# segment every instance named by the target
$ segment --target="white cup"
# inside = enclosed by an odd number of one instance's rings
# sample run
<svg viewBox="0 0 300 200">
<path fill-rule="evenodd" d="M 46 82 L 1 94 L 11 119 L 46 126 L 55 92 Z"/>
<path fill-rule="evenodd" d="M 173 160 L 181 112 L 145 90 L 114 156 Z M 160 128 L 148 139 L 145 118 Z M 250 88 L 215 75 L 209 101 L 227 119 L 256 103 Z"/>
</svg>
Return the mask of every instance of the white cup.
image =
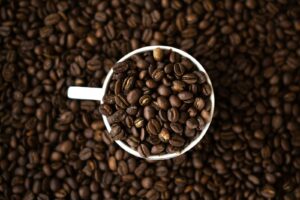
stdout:
<svg viewBox="0 0 300 200">
<path fill-rule="evenodd" d="M 211 103 L 210 116 L 209 122 L 207 122 L 201 133 L 189 144 L 183 149 L 177 152 L 169 153 L 158 155 L 151 155 L 145 159 L 152 160 L 161 160 L 170 159 L 178 156 L 183 154 L 193 148 L 203 137 L 207 131 L 211 123 L 215 105 L 215 98 L 213 89 L 211 81 L 205 70 L 201 64 L 193 57 L 187 53 L 179 49 L 173 47 L 167 46 L 162 46 L 158 45 L 156 46 L 149 46 L 140 48 L 133 51 L 124 56 L 117 62 L 122 62 L 126 60 L 135 54 L 139 54 L 145 52 L 152 51 L 157 48 L 165 50 L 171 50 L 175 52 L 188 59 L 195 64 L 197 68 L 205 74 L 208 83 L 211 86 L 212 90 L 210 98 Z M 69 87 L 67 93 L 68 97 L 72 99 L 93 100 L 99 101 L 103 104 L 103 98 L 107 89 L 110 80 L 113 74 L 113 69 L 110 69 L 106 77 L 102 88 L 98 88 L 82 87 L 73 86 Z M 122 141 L 117 139 L 115 142 L 123 149 L 129 153 L 137 157 L 144 158 L 138 151 L 133 149 Z M 106 116 L 102 115 L 103 120 L 107 130 L 109 132 L 111 131 L 111 127 Z"/>
</svg>

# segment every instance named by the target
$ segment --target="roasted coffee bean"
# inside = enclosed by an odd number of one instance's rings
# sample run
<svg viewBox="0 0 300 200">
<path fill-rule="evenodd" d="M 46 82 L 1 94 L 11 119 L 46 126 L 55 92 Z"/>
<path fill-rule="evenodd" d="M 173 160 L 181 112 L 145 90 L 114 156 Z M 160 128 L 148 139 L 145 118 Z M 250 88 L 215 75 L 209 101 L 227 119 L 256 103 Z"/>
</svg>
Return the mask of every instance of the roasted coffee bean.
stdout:
<svg viewBox="0 0 300 200">
<path fill-rule="evenodd" d="M 161 126 L 158 120 L 154 119 L 150 119 L 148 123 L 147 124 L 146 128 L 147 132 L 151 134 L 152 135 L 158 135 L 161 129 Z"/>
<path fill-rule="evenodd" d="M 84 149 L 80 151 L 79 156 L 80 160 L 87 160 L 92 156 L 92 152 L 90 148 L 84 148 Z"/>
<path fill-rule="evenodd" d="M 172 137 L 169 141 L 170 144 L 175 147 L 181 147 L 183 146 L 185 142 L 184 138 L 183 138 L 180 136 L 176 135 Z"/>
<path fill-rule="evenodd" d="M 141 144 L 137 149 L 140 155 L 144 157 L 148 157 L 150 154 L 149 148 L 144 144 Z"/>
<path fill-rule="evenodd" d="M 143 115 L 145 119 L 149 121 L 151 119 L 155 117 L 155 113 L 156 113 L 155 109 L 151 106 L 145 106 L 144 108 Z"/>
<path fill-rule="evenodd" d="M 134 121 L 134 124 L 136 128 L 140 128 L 144 126 L 144 122 L 145 120 L 143 118 L 139 117 L 140 118 L 136 118 Z"/>
<path fill-rule="evenodd" d="M 124 138 L 125 136 L 124 130 L 123 130 L 121 126 L 117 124 L 113 124 L 111 127 L 110 135 L 113 140 L 119 140 Z"/>
<path fill-rule="evenodd" d="M 197 82 L 197 75 L 193 73 L 187 73 L 189 74 L 184 74 L 182 77 L 182 81 L 183 81 L 188 84 L 193 84 Z"/>
<path fill-rule="evenodd" d="M 153 50 L 153 58 L 157 61 L 162 61 L 163 57 L 163 50 L 159 48 L 157 48 Z"/>
<path fill-rule="evenodd" d="M 117 111 L 108 117 L 108 120 L 110 124 L 116 123 L 120 122 L 124 120 L 126 116 L 126 114 L 124 110 L 119 110 Z"/>
<path fill-rule="evenodd" d="M 172 90 L 175 92 L 179 92 L 184 91 L 185 87 L 185 83 L 181 81 L 177 80 L 176 80 L 172 82 Z"/>
<path fill-rule="evenodd" d="M 130 102 L 125 99 L 122 95 L 119 94 L 115 96 L 115 102 L 120 108 L 125 109 L 128 107 Z"/>
<path fill-rule="evenodd" d="M 122 89 L 127 92 L 133 88 L 135 83 L 135 78 L 134 76 L 130 76 L 126 78 L 125 79 L 122 85 Z"/>
<path fill-rule="evenodd" d="M 134 105 L 138 102 L 142 94 L 141 90 L 137 89 L 133 89 L 135 90 L 132 90 L 128 93 L 126 98 L 129 104 Z"/>
<path fill-rule="evenodd" d="M 154 70 L 151 75 L 152 77 L 155 81 L 159 81 L 162 80 L 163 76 L 164 78 L 164 71 L 162 69 L 158 69 L 158 68 Z"/>
<path fill-rule="evenodd" d="M 177 109 L 173 107 L 169 109 L 167 113 L 168 120 L 171 122 L 177 122 L 179 118 L 179 113 Z"/>
<path fill-rule="evenodd" d="M 178 93 L 178 98 L 183 101 L 189 100 L 193 98 L 193 94 L 191 92 L 185 91 L 181 91 L 183 92 Z"/>
<path fill-rule="evenodd" d="M 171 130 L 178 134 L 182 134 L 183 130 L 182 124 L 181 126 L 179 123 L 171 123 L 170 126 Z"/>
<path fill-rule="evenodd" d="M 186 127 L 190 129 L 196 129 L 198 126 L 198 122 L 195 118 L 191 118 L 187 120 L 186 123 Z"/>
<path fill-rule="evenodd" d="M 118 73 L 122 73 L 126 71 L 129 67 L 129 66 L 128 62 L 124 61 L 126 62 L 120 62 L 115 64 L 113 67 L 114 72 Z"/>
<path fill-rule="evenodd" d="M 147 95 L 143 95 L 141 98 L 140 96 L 139 103 L 141 106 L 146 106 L 150 104 L 151 102 L 151 96 Z"/>
<path fill-rule="evenodd" d="M 180 76 L 179 77 L 184 75 L 185 71 L 186 71 L 184 66 L 180 63 L 176 63 L 175 65 L 174 63 L 174 72 L 176 76 Z"/>
<path fill-rule="evenodd" d="M 100 111 L 102 114 L 107 116 L 112 114 L 112 112 L 113 112 L 111 107 L 107 104 L 101 104 L 100 107 Z"/>
<path fill-rule="evenodd" d="M 157 155 L 158 154 L 162 153 L 164 151 L 165 147 L 161 144 L 159 145 L 152 146 L 151 150 L 151 154 Z"/>
<path fill-rule="evenodd" d="M 159 108 L 164 110 L 168 109 L 170 105 L 168 100 L 164 97 L 163 96 L 159 96 L 157 99 L 157 104 Z"/>
<path fill-rule="evenodd" d="M 138 110 L 137 106 L 131 106 L 126 109 L 126 113 L 129 115 L 136 115 L 138 111 Z"/>
<path fill-rule="evenodd" d="M 163 128 L 162 128 L 158 136 L 159 136 L 159 139 L 163 142 L 168 142 L 170 138 L 170 134 L 168 130 L 169 129 Z"/>
<path fill-rule="evenodd" d="M 159 95 L 168 97 L 169 95 L 170 97 L 171 92 L 170 88 L 166 87 L 168 86 L 162 85 L 160 86 L 159 86 L 157 90 Z"/>
</svg>

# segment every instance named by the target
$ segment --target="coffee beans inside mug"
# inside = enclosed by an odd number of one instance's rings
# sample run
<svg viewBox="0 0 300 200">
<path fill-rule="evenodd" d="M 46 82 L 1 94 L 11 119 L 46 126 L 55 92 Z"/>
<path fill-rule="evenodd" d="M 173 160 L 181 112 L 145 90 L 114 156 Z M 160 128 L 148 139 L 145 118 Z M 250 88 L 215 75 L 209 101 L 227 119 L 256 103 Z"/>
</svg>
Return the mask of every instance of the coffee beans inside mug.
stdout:
<svg viewBox="0 0 300 200">
<path fill-rule="evenodd" d="M 186 146 L 201 134 L 204 126 L 211 118 L 211 111 L 210 102 L 211 87 L 207 82 L 205 75 L 201 74 L 196 66 L 187 61 L 188 59 L 173 51 L 157 48 L 152 51 L 136 54 L 124 61 L 118 63 L 113 66 L 113 75 L 119 79 L 112 79 L 105 95 L 114 97 L 115 105 L 104 99 L 104 104 L 101 105 L 101 113 L 107 116 L 112 129 L 109 135 L 114 140 L 124 140 L 132 148 L 138 151 L 142 157 L 147 157 L 150 155 L 156 155 L 176 152 L 180 152 Z M 122 81 L 124 90 L 115 89 Z M 199 73 L 202 75 L 199 79 Z M 189 115 L 185 115 L 188 111 Z"/>
</svg>

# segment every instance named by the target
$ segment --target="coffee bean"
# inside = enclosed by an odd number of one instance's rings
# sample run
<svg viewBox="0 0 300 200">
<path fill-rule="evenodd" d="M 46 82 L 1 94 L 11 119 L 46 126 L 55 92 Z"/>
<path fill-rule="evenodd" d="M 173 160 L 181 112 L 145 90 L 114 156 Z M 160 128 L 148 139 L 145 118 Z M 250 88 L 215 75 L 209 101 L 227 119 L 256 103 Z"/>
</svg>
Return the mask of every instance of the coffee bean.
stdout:
<svg viewBox="0 0 300 200">
<path fill-rule="evenodd" d="M 193 84 L 197 82 L 197 75 L 196 75 L 193 73 L 187 73 L 189 74 L 184 74 L 182 77 L 182 79 L 185 83 L 189 84 Z"/>
<path fill-rule="evenodd" d="M 57 24 L 61 19 L 59 14 L 58 13 L 54 13 L 52 14 L 51 14 L 45 17 L 44 21 L 45 25 L 46 25 L 48 26 Z"/>
<path fill-rule="evenodd" d="M 111 127 L 110 135 L 113 140 L 120 140 L 124 138 L 125 136 L 124 129 L 123 131 L 122 127 L 117 124 L 113 124 Z"/>
<path fill-rule="evenodd" d="M 112 114 L 113 111 L 112 111 L 111 107 L 107 104 L 101 104 L 100 107 L 100 112 L 104 115 L 108 116 Z"/>
<path fill-rule="evenodd" d="M 196 129 L 198 126 L 198 122 L 195 118 L 191 118 L 187 120 L 186 123 L 186 127 L 190 129 Z"/>
<path fill-rule="evenodd" d="M 181 77 L 179 76 L 183 76 L 183 74 L 184 74 L 186 70 L 184 66 L 184 65 L 181 64 L 181 63 L 178 63 L 174 64 L 174 71 L 175 75 Z"/>
<path fill-rule="evenodd" d="M 126 62 L 120 62 L 115 64 L 113 67 L 114 72 L 119 73 L 125 72 L 129 67 L 129 66 L 128 62 L 124 61 Z"/>
<path fill-rule="evenodd" d="M 151 150 L 151 154 L 157 155 L 158 154 L 162 153 L 164 151 L 165 147 L 161 144 L 159 145 L 152 146 Z"/>
<path fill-rule="evenodd" d="M 185 91 L 181 91 L 183 92 L 178 93 L 178 98 L 183 101 L 185 101 L 189 100 L 193 98 L 193 94 L 191 92 Z"/>
<path fill-rule="evenodd" d="M 139 100 L 142 94 L 141 90 L 137 89 L 133 89 L 135 90 L 132 90 L 128 93 L 126 98 L 129 104 L 133 105 L 136 104 Z"/>
<path fill-rule="evenodd" d="M 183 130 L 183 127 L 178 123 L 171 123 L 170 126 L 171 130 L 178 134 L 182 134 Z"/>
<path fill-rule="evenodd" d="M 160 125 L 159 121 L 158 121 L 155 119 L 150 119 L 148 123 L 147 124 L 146 128 L 147 132 L 153 135 L 158 135 L 161 129 L 161 125 Z"/>
<path fill-rule="evenodd" d="M 143 115 L 145 119 L 149 121 L 151 119 L 155 117 L 155 112 L 156 112 L 154 108 L 151 106 L 145 106 L 144 108 Z"/>
<path fill-rule="evenodd" d="M 149 148 L 144 144 L 142 144 L 138 146 L 137 150 L 141 156 L 142 155 L 144 157 L 148 157 L 150 154 Z"/>
<path fill-rule="evenodd" d="M 152 73 L 151 76 L 155 81 L 159 81 L 162 80 L 163 76 L 164 78 L 164 71 L 161 69 L 157 69 L 159 68 L 155 69 Z"/>
<path fill-rule="evenodd" d="M 159 95 L 168 97 L 169 95 L 170 97 L 171 92 L 170 88 L 169 88 L 164 85 L 160 85 L 162 86 L 159 86 L 157 90 Z"/>
<path fill-rule="evenodd" d="M 169 141 L 170 144 L 175 147 L 181 147 L 183 146 L 185 142 L 184 138 L 181 137 L 177 135 L 176 135 L 172 137 Z"/>
<path fill-rule="evenodd" d="M 80 161 L 81 160 L 87 160 L 92 156 L 92 152 L 90 148 L 85 148 L 81 150 L 79 154 Z"/>
<path fill-rule="evenodd" d="M 177 109 L 173 107 L 169 109 L 167 113 L 168 119 L 170 122 L 177 122 L 179 118 L 179 113 Z"/>
<path fill-rule="evenodd" d="M 151 102 L 151 97 L 148 95 L 143 95 L 141 98 L 140 96 L 139 103 L 142 107 L 143 106 L 149 105 Z"/>
<path fill-rule="evenodd" d="M 261 193 L 261 195 L 266 198 L 274 198 L 276 196 L 276 192 L 274 188 L 270 185 L 266 185 L 262 188 Z"/>
<path fill-rule="evenodd" d="M 140 128 L 144 126 L 144 119 L 140 117 L 136 119 L 135 118 L 134 124 L 136 128 Z"/>
<path fill-rule="evenodd" d="M 57 150 L 65 154 L 67 154 L 72 150 L 73 146 L 72 142 L 69 140 L 67 140 L 61 143 L 57 146 Z"/>
<path fill-rule="evenodd" d="M 144 177 L 141 181 L 141 183 L 142 187 L 146 189 L 150 189 L 153 185 L 153 181 L 152 178 L 148 177 Z"/>
<path fill-rule="evenodd" d="M 79 196 L 83 199 L 88 199 L 90 195 L 90 191 L 88 187 L 86 186 L 81 186 L 79 189 Z"/>
<path fill-rule="evenodd" d="M 138 111 L 138 110 L 137 106 L 131 106 L 126 109 L 126 113 L 130 115 L 136 115 Z"/>
<path fill-rule="evenodd" d="M 130 77 L 126 77 L 122 85 L 122 89 L 127 92 L 127 91 L 131 90 L 134 86 L 135 82 L 135 77 L 133 76 L 128 76 Z"/>
<path fill-rule="evenodd" d="M 126 115 L 125 116 L 125 111 L 123 110 L 119 110 L 117 111 L 108 117 L 108 120 L 110 124 L 116 123 L 120 122 L 125 119 Z"/>
<path fill-rule="evenodd" d="M 177 80 L 176 80 L 172 82 L 172 90 L 175 92 L 179 92 L 184 91 L 185 87 L 185 83 L 181 81 Z"/>
<path fill-rule="evenodd" d="M 162 61 L 163 57 L 163 53 L 162 49 L 158 48 L 157 48 L 153 50 L 153 58 L 157 61 Z"/>
<path fill-rule="evenodd" d="M 168 109 L 169 105 L 170 106 L 169 102 L 165 97 L 161 96 L 160 95 L 157 99 L 157 104 L 159 108 L 164 110 Z"/>
</svg>

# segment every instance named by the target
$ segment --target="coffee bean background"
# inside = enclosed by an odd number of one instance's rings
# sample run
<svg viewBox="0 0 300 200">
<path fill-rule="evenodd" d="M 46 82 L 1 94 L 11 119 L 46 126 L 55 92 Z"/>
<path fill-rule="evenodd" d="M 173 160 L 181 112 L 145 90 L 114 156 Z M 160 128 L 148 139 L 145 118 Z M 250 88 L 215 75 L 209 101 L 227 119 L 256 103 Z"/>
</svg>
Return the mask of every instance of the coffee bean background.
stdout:
<svg viewBox="0 0 300 200">
<path fill-rule="evenodd" d="M 216 1 L 168 0 L 156 1 L 144 0 L 80 1 L 0 0 L 0 194 L 1 199 L 119 199 L 243 199 L 280 199 L 291 200 L 300 198 L 300 110 L 299 106 L 300 58 L 299 38 L 300 32 L 300 6 L 297 0 L 274 0 Z M 213 82 L 217 102 L 215 116 L 208 133 L 193 151 L 170 161 L 149 162 L 128 155 L 108 138 L 98 109 L 99 103 L 90 101 L 78 101 L 67 99 L 66 94 L 67 87 L 71 85 L 99 87 L 111 66 L 121 57 L 133 49 L 152 44 L 170 45 L 185 50 L 194 56 L 204 66 Z M 114 102 L 112 98 L 106 97 L 109 101 Z"/>
</svg>

